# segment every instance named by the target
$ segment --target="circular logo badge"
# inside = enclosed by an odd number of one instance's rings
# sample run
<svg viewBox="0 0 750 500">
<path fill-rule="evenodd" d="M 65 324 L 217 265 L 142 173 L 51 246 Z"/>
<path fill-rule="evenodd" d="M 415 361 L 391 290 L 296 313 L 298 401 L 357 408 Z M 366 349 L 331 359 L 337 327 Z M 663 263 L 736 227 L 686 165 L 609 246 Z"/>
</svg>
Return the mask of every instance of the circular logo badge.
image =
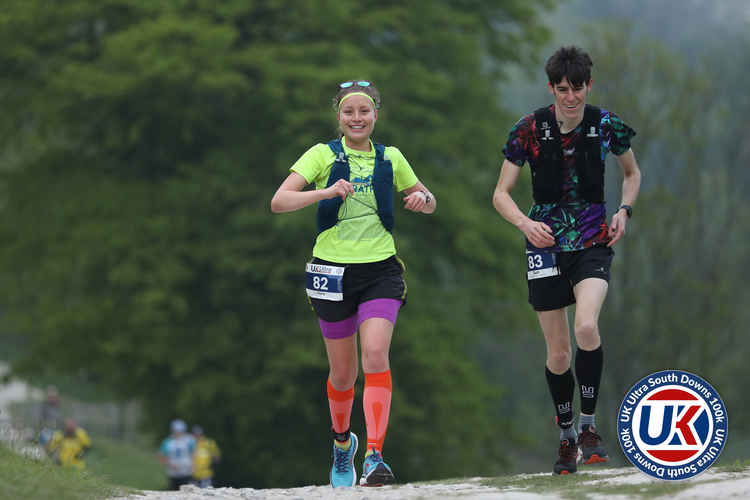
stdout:
<svg viewBox="0 0 750 500">
<path fill-rule="evenodd" d="M 624 454 L 637 468 L 653 477 L 666 480 L 681 480 L 696 476 L 711 466 L 722 452 L 727 436 L 727 416 L 724 404 L 716 390 L 707 382 L 697 375 L 679 370 L 666 370 L 651 374 L 637 382 L 625 396 L 618 413 L 618 438 Z"/>
</svg>

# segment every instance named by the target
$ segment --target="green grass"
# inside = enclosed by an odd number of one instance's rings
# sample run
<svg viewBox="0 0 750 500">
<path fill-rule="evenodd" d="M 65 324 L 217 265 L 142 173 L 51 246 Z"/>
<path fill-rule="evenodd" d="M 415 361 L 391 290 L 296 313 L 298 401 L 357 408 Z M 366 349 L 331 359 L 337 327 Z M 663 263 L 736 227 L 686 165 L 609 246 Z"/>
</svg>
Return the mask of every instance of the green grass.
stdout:
<svg viewBox="0 0 750 500">
<path fill-rule="evenodd" d="M 722 464 L 716 467 L 717 470 L 724 472 L 743 472 L 750 468 L 750 459 L 746 459 L 742 460 L 737 459 L 731 463 Z"/>
<path fill-rule="evenodd" d="M 524 492 L 542 494 L 557 494 L 564 498 L 575 499 L 585 499 L 589 493 L 599 495 L 624 495 L 630 498 L 651 498 L 661 496 L 670 496 L 690 487 L 689 483 L 671 483 L 663 482 L 649 483 L 606 485 L 603 476 L 582 472 L 565 476 L 555 476 L 551 474 L 542 476 L 536 475 L 529 477 L 508 476 L 484 480 L 481 484 L 504 489 L 512 488 Z M 598 481 L 595 486 L 584 484 L 591 481 Z"/>
<path fill-rule="evenodd" d="M 629 485 L 598 485 L 586 493 L 601 495 L 611 495 L 624 496 L 628 498 L 641 499 L 655 498 L 658 497 L 669 498 L 681 491 L 694 486 L 690 483 L 682 482 L 675 483 L 667 482 L 656 482 L 654 483 L 645 483 Z M 568 498 L 587 498 L 579 494 L 568 496 Z M 585 491 L 585 485 L 581 488 Z"/>
<path fill-rule="evenodd" d="M 85 456 L 86 468 L 83 472 L 76 469 L 61 467 L 48 460 L 39 461 L 24 457 L 11 450 L 4 445 L 0 445 L 0 500 L 99 500 L 127 494 L 136 490 L 160 490 L 165 488 L 167 484 L 163 468 L 156 457 L 156 449 L 148 443 L 130 443 L 92 436 L 93 447 Z"/>
<path fill-rule="evenodd" d="M 637 499 L 646 499 L 660 497 L 667 498 L 695 485 L 688 481 L 667 482 L 669 481 L 643 482 L 636 484 L 607 484 L 607 477 L 615 478 L 632 471 L 625 469 L 614 469 L 611 474 L 595 474 L 583 472 L 565 476 L 556 476 L 551 473 L 544 475 L 524 475 L 502 476 L 494 478 L 488 478 L 481 481 L 482 485 L 504 489 L 514 489 L 524 492 L 542 494 L 557 494 L 564 498 L 575 499 L 588 499 L 588 494 L 622 496 Z M 722 472 L 747 472 L 749 461 L 738 461 L 734 463 L 718 467 L 714 470 Z M 715 479 L 704 483 L 717 482 L 721 480 Z M 593 486 L 590 482 L 597 482 Z"/>
<path fill-rule="evenodd" d="M 109 439 L 92 435 L 92 447 L 85 457 L 87 469 L 97 475 L 114 484 L 145 490 L 158 490 L 165 489 L 167 485 L 164 469 L 156 456 L 157 448 L 148 442 L 128 442 Z"/>
<path fill-rule="evenodd" d="M 99 500 L 127 494 L 129 490 L 112 484 L 90 471 L 81 471 L 70 468 L 63 468 L 47 461 L 39 461 L 23 457 L 0 444 L 0 500 Z"/>
</svg>

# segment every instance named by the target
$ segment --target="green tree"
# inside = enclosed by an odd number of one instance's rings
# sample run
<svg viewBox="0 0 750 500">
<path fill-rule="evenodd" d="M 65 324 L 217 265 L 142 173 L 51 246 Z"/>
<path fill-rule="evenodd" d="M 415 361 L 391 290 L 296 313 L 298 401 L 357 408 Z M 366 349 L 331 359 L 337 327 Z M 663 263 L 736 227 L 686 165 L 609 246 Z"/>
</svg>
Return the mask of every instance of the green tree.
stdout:
<svg viewBox="0 0 750 500">
<path fill-rule="evenodd" d="M 495 86 L 506 65 L 528 60 L 547 34 L 534 10 L 551 2 L 442 0 L 413 6 L 397 2 L 186 0 L 151 2 L 140 0 L 67 1 L 50 6 L 41 0 L 10 0 L 0 14 L 0 94 L 6 113 L 2 120 L 2 209 L 0 261 L 5 328 L 24 336 L 28 355 L 14 365 L 19 374 L 42 370 L 78 373 L 144 403 L 149 430 L 165 434 L 168 420 L 177 415 L 201 424 L 225 450 L 218 480 L 255 487 L 324 483 L 330 445 L 324 388 L 327 366 L 317 327 L 301 288 L 302 270 L 314 237 L 313 208 L 286 216 L 270 216 L 269 200 L 291 164 L 308 146 L 331 138 L 334 124 L 329 104 L 339 81 L 364 75 L 378 84 L 385 100 L 376 135 L 380 142 L 398 145 L 441 201 L 438 213 L 430 218 L 398 212 L 396 232 L 400 253 L 406 259 L 411 296 L 397 328 L 392 350 L 395 391 L 387 453 L 401 480 L 493 472 L 502 466 L 501 430 L 493 409 L 501 388 L 490 386 L 468 354 L 479 333 L 504 330 L 520 319 L 511 312 L 521 286 L 509 286 L 518 244 L 514 231 L 497 221 L 489 201 L 498 170 L 497 122 L 509 120 L 499 107 Z"/>
</svg>

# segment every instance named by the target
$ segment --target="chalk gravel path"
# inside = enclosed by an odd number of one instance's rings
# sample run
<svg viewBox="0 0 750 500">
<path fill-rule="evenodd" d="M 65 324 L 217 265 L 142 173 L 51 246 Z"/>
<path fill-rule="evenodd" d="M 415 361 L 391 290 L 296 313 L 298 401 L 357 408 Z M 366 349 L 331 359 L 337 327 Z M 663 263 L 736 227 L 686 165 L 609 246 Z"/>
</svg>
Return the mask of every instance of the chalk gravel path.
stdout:
<svg viewBox="0 0 750 500">
<path fill-rule="evenodd" d="M 314 486 L 284 489 L 221 488 L 203 489 L 188 485 L 178 492 L 144 491 L 111 500 L 345 500 L 399 500 L 444 499 L 477 500 L 507 499 L 530 500 L 564 500 L 563 494 L 571 491 L 562 492 L 536 493 L 520 487 L 508 487 L 500 488 L 483 486 L 481 477 L 442 483 L 421 483 L 398 485 L 376 488 L 357 488 L 333 490 L 328 486 Z M 689 480 L 690 487 L 677 493 L 669 494 L 665 498 L 681 500 L 698 499 L 750 499 L 750 468 L 737 473 L 708 471 Z M 8 406 L 15 401 L 42 400 L 43 392 L 30 387 L 21 381 L 13 380 L 0 386 L 0 440 L 9 444 L 20 452 L 36 458 L 41 458 L 43 454 L 38 447 L 28 446 L 29 435 L 11 427 L 8 417 Z M 633 485 L 661 482 L 632 468 L 598 469 L 590 471 L 596 478 L 581 485 L 588 500 L 629 500 L 632 496 L 625 493 L 619 495 L 597 494 L 600 486 Z M 518 480 L 549 477 L 549 473 L 515 475 Z M 8 371 L 8 365 L 0 361 L 0 377 Z"/>
<path fill-rule="evenodd" d="M 178 492 L 145 491 L 115 500 L 320 500 L 402 500 L 435 499 L 484 500 L 501 499 L 538 500 L 562 500 L 570 497 L 570 491 L 555 493 L 536 493 L 517 487 L 498 488 L 483 486 L 479 477 L 458 482 L 406 484 L 375 488 L 332 489 L 328 486 L 314 486 L 284 489 L 220 488 L 203 490 L 193 486 L 185 486 Z M 664 498 L 681 500 L 698 499 L 750 499 L 750 468 L 742 472 L 716 472 L 709 470 L 687 481 L 690 487 L 675 493 L 667 494 Z M 625 500 L 633 498 L 632 494 L 625 493 L 618 495 L 597 493 L 598 487 L 619 485 L 628 486 L 661 482 L 649 477 L 633 468 L 611 468 L 591 471 L 597 478 L 579 485 L 581 497 L 591 500 Z M 549 477 L 549 473 L 539 474 L 524 474 L 515 476 L 518 480 Z"/>
</svg>

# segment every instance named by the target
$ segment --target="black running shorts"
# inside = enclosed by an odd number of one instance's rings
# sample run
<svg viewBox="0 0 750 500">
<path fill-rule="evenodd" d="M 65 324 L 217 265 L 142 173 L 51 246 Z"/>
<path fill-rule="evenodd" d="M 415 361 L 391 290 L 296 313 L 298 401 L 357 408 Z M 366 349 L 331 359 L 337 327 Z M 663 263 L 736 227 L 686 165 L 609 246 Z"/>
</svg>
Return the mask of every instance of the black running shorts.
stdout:
<svg viewBox="0 0 750 500">
<path fill-rule="evenodd" d="M 560 252 L 556 254 L 560 275 L 549 277 L 528 280 L 529 302 L 536 311 L 546 311 L 560 309 L 576 302 L 573 291 L 573 287 L 582 280 L 588 278 L 599 278 L 609 282 L 610 274 L 610 268 L 614 252 L 611 248 L 604 246 L 595 246 L 580 251 Z"/>
<path fill-rule="evenodd" d="M 343 282 L 343 301 L 334 301 L 309 298 L 314 311 L 319 318 L 329 322 L 341 321 L 354 315 L 357 311 L 360 304 L 370 300 L 382 298 L 391 298 L 403 301 L 402 307 L 406 303 L 407 289 L 403 275 L 405 268 L 401 260 L 394 255 L 386 260 L 370 263 L 341 264 L 317 258 L 312 259 L 312 263 L 339 266 L 345 267 Z"/>
</svg>

